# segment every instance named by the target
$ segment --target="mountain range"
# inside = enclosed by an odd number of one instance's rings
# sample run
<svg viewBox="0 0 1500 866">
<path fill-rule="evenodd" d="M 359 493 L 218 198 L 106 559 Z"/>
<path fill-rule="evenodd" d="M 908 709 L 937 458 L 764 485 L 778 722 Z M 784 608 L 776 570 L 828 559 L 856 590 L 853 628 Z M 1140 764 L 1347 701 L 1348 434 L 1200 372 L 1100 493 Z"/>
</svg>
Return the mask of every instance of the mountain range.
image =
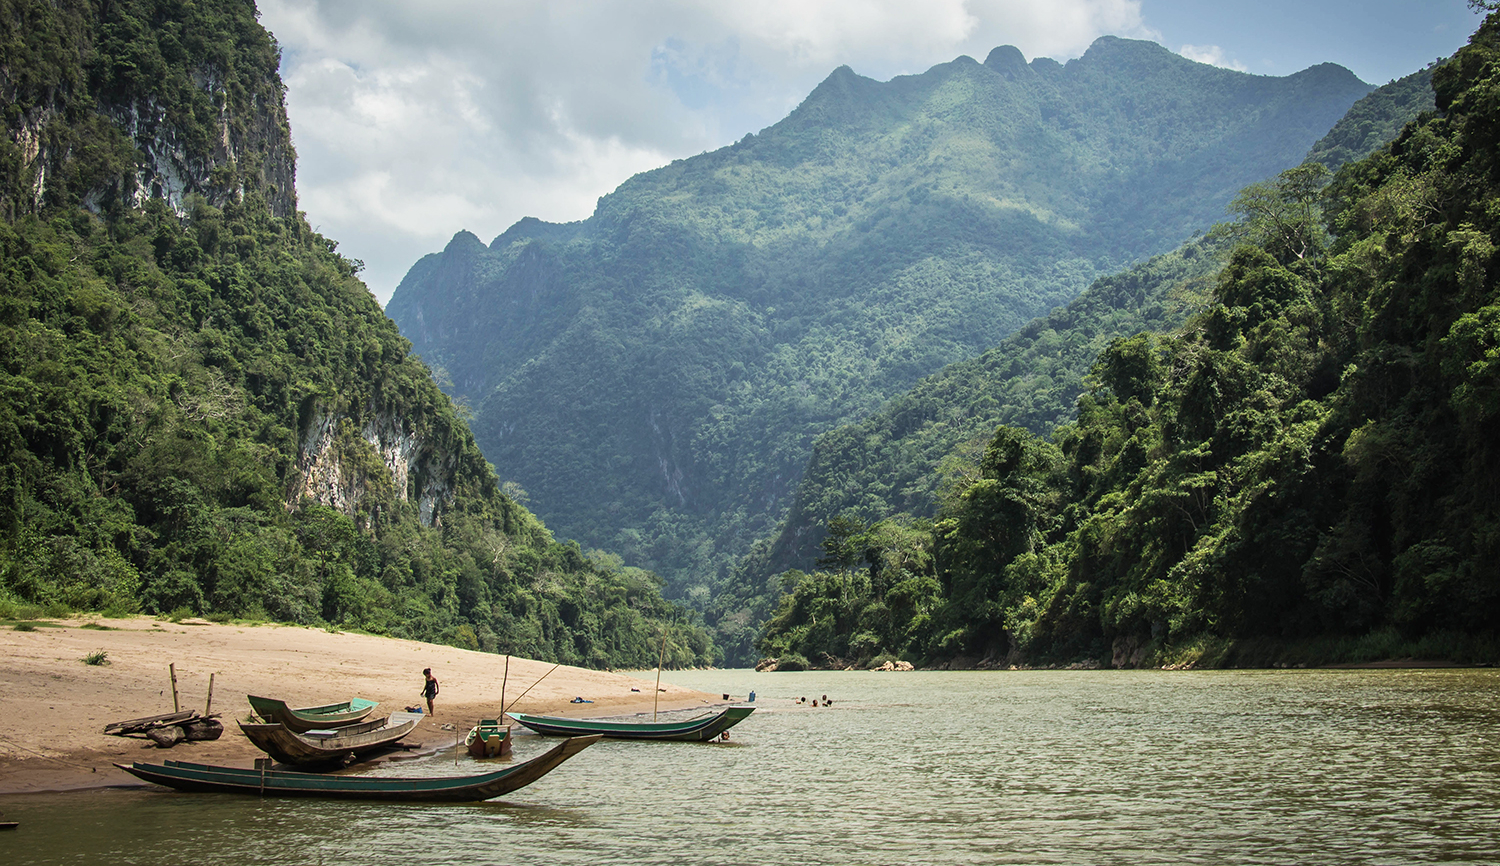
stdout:
<svg viewBox="0 0 1500 866">
<path fill-rule="evenodd" d="M 1153 43 L 1107 37 L 1067 65 L 997 47 L 982 64 L 966 57 L 883 83 L 838 68 L 786 119 L 731 146 L 633 177 L 601 200 L 590 219 L 561 225 L 523 219 L 486 246 L 467 232 L 411 268 L 386 309 L 450 395 L 472 408 L 475 438 L 498 472 L 560 534 L 665 576 L 670 592 L 702 606 L 729 569 L 784 516 L 818 434 L 862 418 L 943 366 L 977 357 L 1034 318 L 1076 298 L 1095 279 L 1174 247 L 1220 218 L 1239 189 L 1295 165 L 1371 87 L 1330 63 L 1282 78 L 1254 76 L 1186 60 Z"/>
</svg>

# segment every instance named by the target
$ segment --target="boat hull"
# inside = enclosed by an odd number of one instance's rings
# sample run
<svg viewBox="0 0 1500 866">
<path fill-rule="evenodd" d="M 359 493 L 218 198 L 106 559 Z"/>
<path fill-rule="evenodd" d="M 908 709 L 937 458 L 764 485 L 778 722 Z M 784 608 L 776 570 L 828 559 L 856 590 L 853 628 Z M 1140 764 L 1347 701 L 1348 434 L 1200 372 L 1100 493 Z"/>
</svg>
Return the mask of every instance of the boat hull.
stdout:
<svg viewBox="0 0 1500 866">
<path fill-rule="evenodd" d="M 255 714 L 268 723 L 281 723 L 291 730 L 300 733 L 320 729 L 341 727 L 358 724 L 364 721 L 378 705 L 378 702 L 355 698 L 344 702 L 314 707 L 292 708 L 281 700 L 249 695 L 248 700 Z"/>
<path fill-rule="evenodd" d="M 567 739 L 540 756 L 493 772 L 469 776 L 414 778 L 353 776 L 223 767 L 182 762 L 115 764 L 119 768 L 146 781 L 187 792 L 208 793 L 233 793 L 264 796 L 415 802 L 471 802 L 499 797 L 533 783 L 573 756 L 601 738 L 592 736 Z"/>
<path fill-rule="evenodd" d="M 608 738 L 674 741 L 705 741 L 715 738 L 751 714 L 754 707 L 728 707 L 718 714 L 676 722 L 640 722 L 576 719 L 515 713 L 507 714 L 517 722 L 539 734 L 550 736 L 579 736 L 598 734 Z"/>
<path fill-rule="evenodd" d="M 485 720 L 471 729 L 465 740 L 465 746 L 471 757 L 480 758 L 502 757 L 511 754 L 512 737 L 510 725 L 500 725 L 497 720 Z"/>
<path fill-rule="evenodd" d="M 391 747 L 414 729 L 421 719 L 420 715 L 402 713 L 383 720 L 335 729 L 330 734 L 299 733 L 288 729 L 282 723 L 258 724 L 240 723 L 240 728 L 254 745 L 281 763 L 293 765 L 347 764 Z"/>
</svg>

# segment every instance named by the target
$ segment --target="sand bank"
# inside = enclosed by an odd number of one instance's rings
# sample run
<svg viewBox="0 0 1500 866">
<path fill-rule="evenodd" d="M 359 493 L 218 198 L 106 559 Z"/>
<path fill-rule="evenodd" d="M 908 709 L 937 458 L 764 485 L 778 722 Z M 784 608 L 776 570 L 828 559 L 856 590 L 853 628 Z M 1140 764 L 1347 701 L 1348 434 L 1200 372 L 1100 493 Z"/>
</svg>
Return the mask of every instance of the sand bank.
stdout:
<svg viewBox="0 0 1500 866">
<path fill-rule="evenodd" d="M 379 714 L 421 704 L 422 668 L 431 667 L 442 686 L 435 712 L 407 739 L 431 748 L 448 747 L 478 719 L 498 715 L 505 659 L 501 656 L 418 642 L 301 627 L 221 625 L 195 619 L 176 623 L 139 618 L 58 621 L 26 632 L 0 625 L 0 794 L 130 783 L 136 780 L 111 766 L 116 761 L 174 759 L 247 766 L 260 755 L 233 723 L 249 716 L 247 693 L 283 698 L 295 706 L 325 703 L 359 697 L 380 701 Z M 512 657 L 506 694 L 508 704 L 547 673 L 512 709 L 582 717 L 651 711 L 654 682 L 612 673 L 562 666 L 548 674 L 553 664 Z M 168 663 L 175 663 L 181 708 L 203 710 L 213 673 L 212 712 L 221 713 L 226 730 L 221 740 L 159 749 L 146 740 L 103 735 L 106 723 L 173 711 Z M 661 710 L 718 705 L 720 697 L 664 684 L 659 697 Z M 100 650 L 107 654 L 107 664 L 88 666 L 81 659 Z M 593 700 L 588 704 L 571 704 L 574 696 Z M 87 621 L 105 629 L 83 628 Z"/>
</svg>

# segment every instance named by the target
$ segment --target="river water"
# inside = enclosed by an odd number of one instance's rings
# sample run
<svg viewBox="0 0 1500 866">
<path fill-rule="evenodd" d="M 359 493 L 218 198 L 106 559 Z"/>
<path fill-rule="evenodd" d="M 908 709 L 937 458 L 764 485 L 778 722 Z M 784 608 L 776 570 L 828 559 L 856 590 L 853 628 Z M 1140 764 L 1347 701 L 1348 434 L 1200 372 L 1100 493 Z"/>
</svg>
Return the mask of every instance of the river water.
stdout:
<svg viewBox="0 0 1500 866">
<path fill-rule="evenodd" d="M 1390 864 L 1500 861 L 1500 671 L 1484 670 L 1152 671 L 834 673 L 668 672 L 670 682 L 742 698 L 755 689 L 758 709 L 721 744 L 600 742 L 538 782 L 497 802 L 444 805 L 370 804 L 172 793 L 162 789 L 117 789 L 0 798 L 0 811 L 23 827 L 0 836 L 0 863 L 494 864 L 1002 864 Z M 412 775 L 454 773 L 452 751 L 381 770 Z M 538 753 L 554 741 L 519 735 L 517 757 Z M 814 709 L 793 701 L 827 694 L 834 706 Z M 458 770 L 479 770 L 465 755 Z"/>
</svg>

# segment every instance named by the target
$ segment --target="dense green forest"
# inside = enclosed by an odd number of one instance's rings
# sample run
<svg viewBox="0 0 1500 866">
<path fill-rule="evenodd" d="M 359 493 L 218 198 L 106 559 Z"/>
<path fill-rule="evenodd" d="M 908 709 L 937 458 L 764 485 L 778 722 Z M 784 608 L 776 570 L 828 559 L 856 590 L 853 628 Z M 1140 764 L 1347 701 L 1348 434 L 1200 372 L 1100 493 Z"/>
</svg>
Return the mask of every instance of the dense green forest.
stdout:
<svg viewBox="0 0 1500 866">
<path fill-rule="evenodd" d="M 755 640 L 781 593 L 777 575 L 790 569 L 811 570 L 819 557 L 828 520 L 838 517 L 870 523 L 897 514 L 932 519 L 941 501 L 943 487 L 974 471 L 984 447 L 998 425 L 1020 427 L 1042 437 L 1072 419 L 1094 360 L 1113 339 L 1146 331 L 1163 334 L 1173 331 L 1210 301 L 1214 282 L 1233 246 L 1234 232 L 1223 229 L 1194 239 L 1174 251 L 1099 280 L 1069 305 L 1030 323 L 982 355 L 944 368 L 867 418 L 818 436 L 788 513 L 776 535 L 758 541 L 716 589 L 706 616 L 717 631 L 717 642 L 732 659 L 753 661 Z M 1383 86 L 1359 100 L 1309 152 L 1306 159 L 1336 169 L 1351 158 L 1363 157 L 1392 140 L 1405 124 L 1434 107 L 1430 67 Z"/>
<path fill-rule="evenodd" d="M 1253 76 L 1189 61 L 1153 43 L 1108 37 L 1065 65 L 997 47 L 982 64 L 966 57 L 883 83 L 837 69 L 786 119 L 731 146 L 636 176 L 600 200 L 590 219 L 562 226 L 523 219 L 487 246 L 466 232 L 412 268 L 387 308 L 447 391 L 474 408 L 474 435 L 507 482 L 514 482 L 560 536 L 610 550 L 669 579 L 669 593 L 701 608 L 753 541 L 774 531 L 790 502 L 817 435 L 867 416 L 925 376 L 987 351 L 1030 320 L 1074 299 L 1097 278 L 1150 255 L 1165 253 L 1218 218 L 1235 190 L 1296 164 L 1370 87 L 1339 66 L 1321 65 L 1284 78 Z"/>
<path fill-rule="evenodd" d="M 360 263 L 342 256 L 295 211 L 294 167 L 275 44 L 248 3 L 123 0 L 54 3 L 0 0 L 0 78 L 7 135 L 0 139 L 0 584 L 0 618 L 35 609 L 196 614 L 335 626 L 599 667 L 653 666 L 663 630 L 670 634 L 669 665 L 711 664 L 715 649 L 695 615 L 664 600 L 657 576 L 558 541 L 530 512 L 502 492 L 463 419 L 358 278 Z"/>
<path fill-rule="evenodd" d="M 1115 338 L 1095 359 L 1073 421 L 1045 437 L 1015 426 L 1000 426 L 973 457 L 959 452 L 933 519 L 892 514 L 875 521 L 840 515 L 829 520 L 815 572 L 790 571 L 760 647 L 798 667 L 901 656 L 922 662 L 965 658 L 971 663 L 1224 664 L 1331 653 L 1379 657 L 1408 652 L 1493 663 L 1500 615 L 1500 497 L 1500 290 L 1496 241 L 1500 236 L 1500 16 L 1492 13 L 1464 50 L 1431 72 L 1436 109 L 1406 127 L 1390 145 L 1329 175 L 1314 161 L 1242 190 L 1231 209 L 1239 219 L 1220 232 L 1232 250 L 1205 306 L 1172 332 Z"/>
</svg>

